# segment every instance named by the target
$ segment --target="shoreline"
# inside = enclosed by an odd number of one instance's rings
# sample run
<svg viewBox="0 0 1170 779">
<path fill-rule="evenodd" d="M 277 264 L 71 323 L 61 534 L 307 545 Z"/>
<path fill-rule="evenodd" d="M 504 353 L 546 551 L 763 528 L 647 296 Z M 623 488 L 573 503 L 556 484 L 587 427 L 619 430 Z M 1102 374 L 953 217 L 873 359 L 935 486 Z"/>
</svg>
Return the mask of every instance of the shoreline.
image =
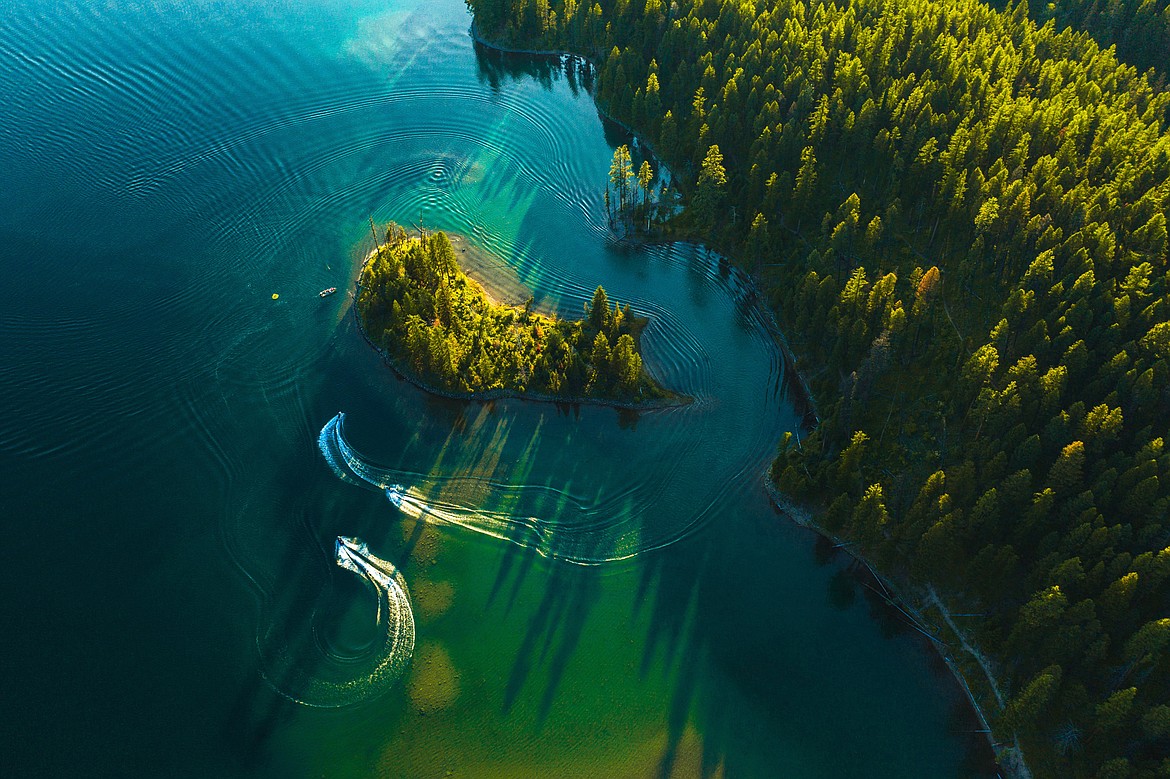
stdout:
<svg viewBox="0 0 1170 779">
<path fill-rule="evenodd" d="M 736 265 L 732 265 L 734 270 L 749 287 L 755 298 L 753 304 L 762 316 L 767 330 L 780 350 L 786 369 L 784 381 L 805 428 L 810 431 L 820 422 L 811 388 L 798 369 L 796 356 L 784 336 L 772 311 L 761 302 L 764 298 L 756 278 Z M 579 53 L 561 50 L 540 50 L 512 48 L 484 39 L 473 20 L 468 32 L 474 44 L 502 54 L 550 59 L 574 59 L 586 62 L 596 73 L 600 70 L 598 64 L 588 56 Z M 672 181 L 678 180 L 645 136 L 634 128 L 609 114 L 594 98 L 594 105 L 600 118 L 620 127 L 636 139 L 639 145 L 657 162 L 659 170 L 668 170 Z M 616 236 L 611 228 L 611 239 L 620 244 L 632 246 L 650 246 L 684 242 L 694 243 L 705 246 L 701 241 L 684 238 L 677 239 L 642 237 L 637 234 Z M 795 389 L 799 393 L 798 399 L 790 393 Z M 721 258 L 726 255 L 716 252 Z"/>
<path fill-rule="evenodd" d="M 365 272 L 370 262 L 380 249 L 376 248 L 367 253 L 363 258 L 353 294 L 354 300 L 352 311 L 355 322 L 363 339 L 401 379 L 430 394 L 452 400 L 487 402 L 510 399 L 570 406 L 582 405 L 608 407 L 619 411 L 658 411 L 686 406 L 694 403 L 694 398 L 680 395 L 669 390 L 671 396 L 643 401 L 623 401 L 591 397 L 553 396 L 540 393 L 503 389 L 469 393 L 452 392 L 435 387 L 400 367 L 397 360 L 373 341 L 366 331 L 359 315 L 356 300 L 362 285 Z M 461 261 L 460 268 L 478 284 L 492 302 L 498 302 L 479 279 L 472 277 Z M 448 233 L 449 237 L 458 238 L 458 244 L 452 239 L 452 245 L 466 247 L 472 246 L 466 237 L 456 233 Z M 460 258 L 467 252 L 459 251 L 456 256 Z M 483 252 L 477 249 L 473 253 Z M 511 305 L 503 301 L 502 305 Z"/>
<path fill-rule="evenodd" d="M 560 50 L 536 50 L 511 48 L 488 40 L 481 35 L 474 20 L 470 27 L 469 34 L 475 44 L 502 54 L 549 59 L 562 59 L 566 58 L 579 60 L 588 64 L 595 74 L 600 74 L 600 67 L 594 59 L 583 54 Z M 645 149 L 658 162 L 660 170 L 665 169 L 669 172 L 672 183 L 676 178 L 672 170 L 662 164 L 662 159 L 655 149 L 653 144 L 640 132 L 623 121 L 613 116 L 600 105 L 593 94 L 589 93 L 598 114 L 602 119 L 620 127 L 636 139 L 639 147 Z"/>
<path fill-rule="evenodd" d="M 928 628 L 934 627 L 922 611 L 926 608 L 934 608 L 958 640 L 960 649 L 974 660 L 982 670 L 991 693 L 1002 709 L 1004 702 L 999 681 L 993 673 L 988 658 L 971 644 L 968 637 L 954 622 L 952 616 L 933 586 L 929 586 L 921 598 L 908 595 L 901 584 L 878 572 L 868 558 L 853 549 L 855 544 L 832 533 L 817 522 L 813 511 L 808 507 L 793 501 L 783 494 L 767 472 L 764 477 L 764 487 L 773 506 L 793 523 L 814 533 L 832 543 L 834 550 L 842 552 L 854 561 L 864 565 L 868 573 L 881 587 L 883 592 L 874 591 L 888 606 L 902 613 L 942 661 L 965 695 L 971 710 L 981 725 L 998 766 L 1008 776 L 1020 779 L 1032 779 L 1032 774 L 1026 763 L 1017 738 L 1010 744 L 1001 744 L 995 741 L 991 725 L 983 704 L 978 701 L 965 673 L 951 652 L 951 644 Z"/>
<path fill-rule="evenodd" d="M 774 506 L 796 524 L 810 530 L 831 541 L 855 560 L 863 564 L 887 592 L 885 598 L 890 605 L 902 611 L 915 622 L 924 622 L 917 599 L 909 599 L 893 581 L 878 573 L 866 558 L 848 548 L 847 544 L 820 526 L 809 509 L 794 503 L 783 495 L 775 485 L 769 472 L 764 474 L 765 488 Z M 966 693 L 969 704 L 986 732 L 988 744 L 996 758 L 997 765 L 1011 776 L 1021 779 L 1031 779 L 1032 775 L 1027 766 L 1017 737 L 1010 745 L 999 745 L 995 742 L 986 713 L 974 696 L 966 674 L 949 654 L 942 651 L 939 644 L 943 640 L 918 629 L 930 637 L 934 650 Z M 783 335 L 772 311 L 764 305 L 756 279 L 736 265 L 736 272 L 747 280 L 755 297 L 755 304 L 764 316 L 766 327 L 779 348 L 787 366 L 792 369 L 793 379 L 786 379 L 785 383 L 800 388 L 804 408 L 798 408 L 806 425 L 810 415 L 815 423 L 809 429 L 820 423 L 809 386 L 796 368 L 796 358 Z M 972 656 L 984 672 L 989 686 L 1000 703 L 1000 683 L 991 672 L 988 659 L 971 645 L 970 639 L 953 621 L 937 592 L 931 587 L 929 593 L 932 597 L 926 605 L 935 607 L 958 639 L 963 650 Z M 596 72 L 598 65 L 586 55 L 561 50 L 545 51 L 514 49 L 484 39 L 473 21 L 470 34 L 476 44 L 506 54 L 551 58 L 575 58 L 588 63 Z M 624 128 L 659 159 L 653 148 L 640 133 L 607 113 L 593 98 L 599 116 Z"/>
<path fill-rule="evenodd" d="M 461 269 L 469 278 L 477 284 L 490 302 L 496 305 L 515 307 L 522 307 L 532 292 L 520 279 L 512 267 L 471 242 L 466 236 L 458 233 L 447 232 Z"/>
</svg>

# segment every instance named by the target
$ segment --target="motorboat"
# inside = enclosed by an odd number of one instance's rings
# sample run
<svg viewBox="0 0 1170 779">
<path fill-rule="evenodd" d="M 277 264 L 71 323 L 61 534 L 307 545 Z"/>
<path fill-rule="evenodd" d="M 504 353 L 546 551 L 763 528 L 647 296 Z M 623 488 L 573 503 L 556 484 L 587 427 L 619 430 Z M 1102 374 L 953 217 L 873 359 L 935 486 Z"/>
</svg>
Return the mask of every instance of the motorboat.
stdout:
<svg viewBox="0 0 1170 779">
<path fill-rule="evenodd" d="M 401 485 L 395 484 L 385 488 L 385 493 L 388 499 L 395 507 L 400 508 L 402 507 L 404 492 L 404 487 Z"/>
<path fill-rule="evenodd" d="M 337 287 L 331 287 L 323 290 L 319 293 L 319 298 L 325 298 L 337 292 Z"/>
<path fill-rule="evenodd" d="M 387 588 L 392 587 L 392 580 L 396 570 L 393 565 L 372 556 L 366 543 L 355 537 L 338 536 L 335 543 L 335 561 L 339 567 L 369 578 L 373 582 Z"/>
</svg>

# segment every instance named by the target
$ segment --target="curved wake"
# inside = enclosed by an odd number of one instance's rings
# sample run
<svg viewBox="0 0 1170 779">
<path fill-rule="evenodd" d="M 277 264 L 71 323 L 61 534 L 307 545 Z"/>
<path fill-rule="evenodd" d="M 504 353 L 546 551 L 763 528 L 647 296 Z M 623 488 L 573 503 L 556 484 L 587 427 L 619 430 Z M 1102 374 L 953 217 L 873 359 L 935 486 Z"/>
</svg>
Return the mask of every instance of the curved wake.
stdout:
<svg viewBox="0 0 1170 779">
<path fill-rule="evenodd" d="M 449 492 L 460 494 L 459 482 L 473 482 L 482 487 L 483 480 L 470 477 L 431 477 L 376 465 L 353 449 L 343 435 L 344 413 L 340 412 L 321 429 L 318 440 L 320 451 L 336 475 L 345 482 L 378 490 L 398 509 L 414 519 L 455 525 L 533 550 L 542 556 L 582 565 L 596 565 L 630 558 L 640 553 L 665 546 L 680 539 L 693 529 L 694 520 L 681 523 L 664 537 L 646 538 L 628 509 L 629 495 L 617 494 L 605 500 L 589 503 L 544 485 L 522 485 L 490 484 L 494 501 L 515 510 L 507 511 L 457 504 L 429 497 L 439 492 L 439 487 L 456 487 Z M 527 506 L 548 506 L 556 521 L 540 518 L 523 509 Z"/>
<path fill-rule="evenodd" d="M 384 691 L 403 674 L 412 656 L 415 640 L 415 622 L 405 580 L 395 565 L 372 554 L 366 543 L 357 538 L 338 536 L 335 545 L 335 561 L 339 567 L 353 572 L 365 580 L 374 590 L 378 601 L 376 612 L 376 639 L 369 647 L 350 653 L 325 643 L 318 629 L 314 628 L 311 645 L 299 653 L 291 649 L 298 644 L 284 635 L 275 635 L 271 629 L 259 637 L 260 652 L 264 662 L 263 675 L 274 689 L 295 702 L 314 707 L 340 707 L 370 698 Z M 339 678 L 329 679 L 332 671 Z"/>
</svg>

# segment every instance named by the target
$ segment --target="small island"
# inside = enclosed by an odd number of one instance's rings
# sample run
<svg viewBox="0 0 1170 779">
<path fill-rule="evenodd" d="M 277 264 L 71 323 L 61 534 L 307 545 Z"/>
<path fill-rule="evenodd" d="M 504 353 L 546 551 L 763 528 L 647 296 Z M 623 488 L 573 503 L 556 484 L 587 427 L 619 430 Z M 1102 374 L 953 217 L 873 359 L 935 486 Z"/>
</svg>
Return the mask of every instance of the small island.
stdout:
<svg viewBox="0 0 1170 779">
<path fill-rule="evenodd" d="M 629 407 L 671 405 L 681 399 L 657 384 L 644 368 L 638 339 L 648 320 L 632 315 L 629 306 L 611 305 L 603 288 L 598 287 L 581 320 L 570 320 L 533 311 L 531 295 L 523 306 L 511 306 L 493 300 L 460 267 L 449 236 L 441 231 L 415 237 L 393 223 L 386 231 L 386 242 L 371 254 L 362 270 L 357 297 L 357 315 L 368 339 L 391 359 L 397 370 L 426 387 L 451 396 L 511 395 L 571 401 L 594 400 Z"/>
</svg>

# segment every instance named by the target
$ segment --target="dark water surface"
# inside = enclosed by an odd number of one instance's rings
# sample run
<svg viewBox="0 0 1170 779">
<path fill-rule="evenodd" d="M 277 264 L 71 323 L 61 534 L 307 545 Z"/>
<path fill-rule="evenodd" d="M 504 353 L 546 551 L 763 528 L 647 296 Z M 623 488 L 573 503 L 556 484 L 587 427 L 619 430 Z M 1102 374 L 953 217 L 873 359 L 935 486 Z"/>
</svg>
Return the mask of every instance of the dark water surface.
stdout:
<svg viewBox="0 0 1170 779">
<path fill-rule="evenodd" d="M 760 480 L 779 437 L 798 423 L 782 388 L 783 363 L 741 287 L 699 248 L 618 249 L 607 241 L 601 197 L 614 144 L 574 71 L 475 53 L 463 2 L 54 2 L 31 0 L 0 5 L 0 225 L 0 485 L 3 672 L 0 677 L 0 775 L 337 776 L 677 776 L 944 777 L 976 775 L 961 697 L 917 638 L 866 599 L 837 561 L 818 556 L 808 535 L 771 510 Z M 485 404 L 438 401 L 395 379 L 358 337 L 343 293 L 320 301 L 321 287 L 346 287 L 369 244 L 367 216 L 456 230 L 510 263 L 544 308 L 577 313 L 597 283 L 653 321 L 644 338 L 648 366 L 666 384 L 696 397 L 692 407 L 640 415 L 509 401 Z M 552 562 L 525 548 L 459 528 L 407 522 L 382 496 L 338 481 L 317 451 L 317 432 L 341 408 L 352 445 L 390 468 L 409 473 L 447 505 L 521 511 L 511 495 L 538 495 L 522 509 L 555 520 L 567 504 L 609 507 L 616 530 L 588 538 L 598 559 L 672 543 L 597 567 Z M 379 647 L 372 592 L 331 559 L 335 535 L 356 535 L 401 569 L 413 600 L 418 635 L 412 666 L 388 691 L 346 682 Z M 299 704 L 322 678 L 341 691 L 323 708 Z"/>
</svg>

